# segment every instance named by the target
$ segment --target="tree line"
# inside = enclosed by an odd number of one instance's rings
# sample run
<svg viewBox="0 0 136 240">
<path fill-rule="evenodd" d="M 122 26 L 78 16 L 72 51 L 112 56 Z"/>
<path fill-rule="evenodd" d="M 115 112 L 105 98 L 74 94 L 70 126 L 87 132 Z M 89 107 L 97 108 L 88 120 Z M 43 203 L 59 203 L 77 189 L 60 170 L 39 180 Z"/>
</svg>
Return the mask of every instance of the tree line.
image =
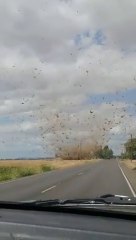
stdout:
<svg viewBox="0 0 136 240">
<path fill-rule="evenodd" d="M 96 154 L 98 155 L 95 155 L 99 158 L 105 159 L 109 159 L 113 158 L 113 150 L 111 148 L 110 149 L 108 145 L 107 145 L 102 148 L 101 146 L 101 148 Z"/>
<path fill-rule="evenodd" d="M 133 159 L 131 160 L 136 159 L 136 138 L 133 138 L 131 135 L 131 137 L 124 145 L 124 149 L 125 149 L 124 153 L 121 154 L 121 158 L 124 159 Z"/>
<path fill-rule="evenodd" d="M 72 145 L 73 146 L 64 146 L 60 148 L 59 149 L 56 154 L 56 158 L 58 158 L 58 157 L 66 160 L 70 160 L 75 159 L 73 160 L 89 159 L 98 158 L 105 159 L 109 159 L 113 158 L 113 153 L 112 149 L 110 149 L 108 145 L 104 146 L 104 147 L 96 145 L 88 144 L 82 145 L 80 144 L 76 146 Z"/>
</svg>

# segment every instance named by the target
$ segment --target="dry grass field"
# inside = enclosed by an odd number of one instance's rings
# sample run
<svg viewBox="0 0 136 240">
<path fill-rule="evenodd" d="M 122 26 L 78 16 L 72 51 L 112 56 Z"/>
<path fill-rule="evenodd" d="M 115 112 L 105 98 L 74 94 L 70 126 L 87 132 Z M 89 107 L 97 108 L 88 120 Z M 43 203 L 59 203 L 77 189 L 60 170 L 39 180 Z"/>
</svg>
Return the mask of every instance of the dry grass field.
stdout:
<svg viewBox="0 0 136 240">
<path fill-rule="evenodd" d="M 99 160 L 67 160 L 55 159 L 53 160 L 0 160 L 0 181 L 4 181 L 18 178 L 32 175 L 40 173 L 45 173 L 43 172 L 50 171 L 56 169 L 62 169 L 70 167 L 72 167 L 88 163 L 92 163 L 97 161 Z"/>
<path fill-rule="evenodd" d="M 129 168 L 133 170 L 136 170 L 136 160 L 131 160 L 133 161 L 129 160 L 125 160 L 123 161 L 125 165 Z"/>
</svg>

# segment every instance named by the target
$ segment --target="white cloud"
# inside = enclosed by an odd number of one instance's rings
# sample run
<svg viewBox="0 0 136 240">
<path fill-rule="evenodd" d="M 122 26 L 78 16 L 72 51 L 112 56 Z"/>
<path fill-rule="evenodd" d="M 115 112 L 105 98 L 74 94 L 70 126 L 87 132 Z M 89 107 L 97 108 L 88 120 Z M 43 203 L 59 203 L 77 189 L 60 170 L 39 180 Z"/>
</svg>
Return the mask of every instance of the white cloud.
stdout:
<svg viewBox="0 0 136 240">
<path fill-rule="evenodd" d="M 54 124 L 56 128 L 56 120 L 55 116 L 59 113 L 61 117 L 61 122 L 65 123 L 65 132 L 69 132 L 70 127 L 72 130 L 71 137 L 75 137 L 88 134 L 88 128 L 94 131 L 93 137 L 98 138 L 99 128 L 105 128 L 104 123 L 106 119 L 112 120 L 112 129 L 106 129 L 107 131 L 119 135 L 119 128 L 124 130 L 121 126 L 122 121 L 123 107 L 127 108 L 127 104 L 119 102 L 114 102 L 115 107 L 107 104 L 97 104 L 92 106 L 88 100 L 90 96 L 97 94 L 108 94 L 127 89 L 132 89 L 136 88 L 136 84 L 135 77 L 136 73 L 135 68 L 136 57 L 135 50 L 136 34 L 135 30 L 136 10 L 136 4 L 134 0 L 108 1 L 104 0 L 100 1 L 96 0 L 76 0 L 64 1 L 54 0 L 52 5 L 51 1 L 34 0 L 32 1 L 16 0 L 10 1 L 0 0 L 0 31 L 1 35 L 0 42 L 0 112 L 2 119 L 6 116 L 13 116 L 14 122 L 5 129 L 1 123 L 0 129 L 3 136 L 5 131 L 10 136 L 20 131 L 20 139 L 23 141 L 22 131 L 32 134 L 31 139 L 35 136 L 42 137 L 46 135 L 46 144 L 49 147 L 53 138 Z M 99 43 L 96 34 L 99 30 L 105 38 L 104 44 Z M 128 118 L 128 114 L 126 111 L 125 118 L 129 127 L 133 117 Z M 89 112 L 93 107 L 95 114 L 95 118 L 89 118 Z M 81 36 L 81 46 L 76 43 L 77 36 Z M 59 126 L 57 137 L 60 136 L 62 130 Z M 38 127 L 42 127 L 42 131 L 37 132 Z M 24 123 L 20 125 L 20 119 L 23 119 Z M 115 127 L 116 121 L 121 122 Z M 33 124 L 33 117 L 37 123 Z M 33 116 L 31 121 L 29 116 Z M 131 131 L 131 127 L 127 131 Z"/>
</svg>

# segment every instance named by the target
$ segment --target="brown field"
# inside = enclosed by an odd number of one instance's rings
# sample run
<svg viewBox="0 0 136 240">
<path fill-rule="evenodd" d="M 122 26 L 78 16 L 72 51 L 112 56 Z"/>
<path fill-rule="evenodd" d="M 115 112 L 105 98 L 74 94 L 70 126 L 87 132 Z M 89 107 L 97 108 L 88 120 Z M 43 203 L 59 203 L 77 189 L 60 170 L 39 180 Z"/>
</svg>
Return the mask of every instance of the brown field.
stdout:
<svg viewBox="0 0 136 240">
<path fill-rule="evenodd" d="M 129 160 L 125 160 L 123 161 L 125 165 L 129 168 L 133 170 L 136 170 L 136 160 L 131 160 L 133 161 Z"/>
<path fill-rule="evenodd" d="M 56 169 L 61 169 L 71 167 L 88 163 L 88 162 L 92 163 L 99 160 L 67 160 L 55 159 L 53 160 L 0 160 L 0 181 L 5 181 L 15 179 L 22 177 L 30 176 L 35 174 L 39 174 Z"/>
<path fill-rule="evenodd" d="M 87 163 L 92 163 L 100 160 L 97 159 L 93 160 L 67 160 L 55 159 L 53 160 L 0 160 L 0 168 L 3 167 L 16 167 L 31 168 L 35 169 L 38 173 L 41 166 L 48 166 L 52 169 L 61 169 L 65 168 L 70 167 L 81 165 Z"/>
</svg>

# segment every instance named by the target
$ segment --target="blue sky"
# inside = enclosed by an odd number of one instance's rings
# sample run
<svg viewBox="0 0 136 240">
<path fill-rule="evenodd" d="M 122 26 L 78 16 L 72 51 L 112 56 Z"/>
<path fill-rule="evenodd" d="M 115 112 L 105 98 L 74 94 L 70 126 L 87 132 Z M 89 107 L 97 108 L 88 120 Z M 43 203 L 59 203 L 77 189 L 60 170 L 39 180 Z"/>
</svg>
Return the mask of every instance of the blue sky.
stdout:
<svg viewBox="0 0 136 240">
<path fill-rule="evenodd" d="M 78 47 L 79 50 L 87 48 L 91 46 L 92 45 L 105 45 L 106 43 L 106 37 L 101 29 L 94 31 L 89 30 L 78 34 L 75 36 L 74 40 L 76 47 Z"/>
<path fill-rule="evenodd" d="M 107 102 L 108 103 L 116 102 L 117 101 L 122 102 L 126 102 L 128 104 L 134 104 L 134 107 L 136 107 L 136 88 L 134 89 L 128 89 L 121 91 L 117 91 L 116 93 L 100 94 L 96 94 L 92 95 L 89 97 L 88 98 L 88 103 L 98 104 Z"/>
</svg>

